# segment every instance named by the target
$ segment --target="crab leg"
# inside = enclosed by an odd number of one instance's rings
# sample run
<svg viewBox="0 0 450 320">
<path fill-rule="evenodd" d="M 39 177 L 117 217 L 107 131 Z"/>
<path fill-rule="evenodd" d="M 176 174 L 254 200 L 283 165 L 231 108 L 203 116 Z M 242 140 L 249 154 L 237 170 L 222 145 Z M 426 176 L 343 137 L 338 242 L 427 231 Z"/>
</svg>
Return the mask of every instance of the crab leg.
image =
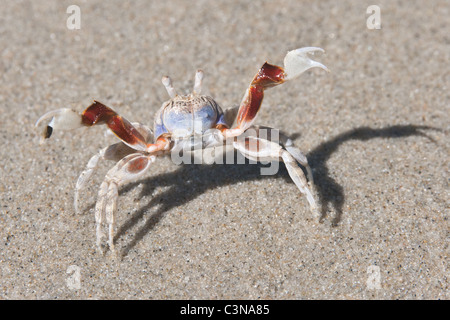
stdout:
<svg viewBox="0 0 450 320">
<path fill-rule="evenodd" d="M 118 192 L 118 188 L 119 186 L 137 179 L 142 176 L 156 159 L 156 155 L 146 155 L 138 153 L 134 153 L 127 156 L 118 162 L 113 168 L 109 170 L 104 180 L 101 184 L 95 209 L 95 213 L 97 240 L 97 245 L 99 250 L 102 251 L 101 246 L 101 241 L 103 234 L 101 227 L 104 220 L 108 225 L 108 243 L 111 251 L 114 251 L 114 234 L 115 214 L 117 206 Z"/>
<path fill-rule="evenodd" d="M 314 183 L 313 175 L 306 156 L 301 152 L 301 150 L 296 147 L 291 139 L 277 129 L 265 126 L 252 126 L 251 129 L 255 129 L 259 138 L 261 135 L 259 130 L 266 130 L 266 135 L 268 140 L 273 141 L 272 137 L 276 131 L 276 137 L 278 137 L 280 141 L 279 142 L 282 147 L 288 151 L 295 160 L 306 169 L 308 181 L 312 184 Z"/>
<path fill-rule="evenodd" d="M 250 129 L 246 133 L 252 132 L 251 135 L 245 135 L 240 137 L 233 143 L 234 147 L 242 153 L 246 157 L 251 160 L 260 161 L 283 161 L 285 164 L 290 176 L 302 194 L 305 194 L 310 206 L 311 211 L 315 214 L 317 213 L 317 206 L 314 197 L 307 180 L 302 170 L 298 165 L 296 160 L 301 159 L 300 163 L 306 167 L 308 174 L 312 179 L 312 174 L 305 157 L 299 157 L 300 151 L 291 145 L 289 150 L 285 149 L 279 143 L 269 140 L 271 132 L 268 132 L 268 139 L 259 138 L 260 131 L 257 127 L 255 131 Z M 298 152 L 291 153 L 293 149 L 298 150 Z M 314 183 L 310 179 L 311 188 Z M 282 140 L 286 138 L 287 137 L 282 137 Z"/>
<path fill-rule="evenodd" d="M 284 68 L 266 63 L 261 68 L 252 81 L 240 105 L 237 117 L 237 127 L 230 129 L 223 129 L 222 133 L 226 137 L 238 136 L 251 126 L 261 106 L 264 95 L 264 90 L 283 83 L 288 80 L 294 79 L 307 70 L 314 67 L 318 67 L 328 71 L 324 65 L 311 59 L 308 55 L 318 51 L 323 52 L 322 48 L 306 47 L 288 52 L 284 60 Z"/>
<path fill-rule="evenodd" d="M 100 160 L 109 160 L 118 161 L 123 158 L 127 155 L 137 151 L 129 147 L 125 144 L 121 142 L 109 146 L 109 147 L 101 149 L 97 154 L 91 157 L 87 164 L 85 168 L 79 176 L 76 184 L 74 196 L 74 204 L 75 212 L 78 213 L 78 205 L 79 193 L 84 187 L 87 183 L 97 168 Z"/>
<path fill-rule="evenodd" d="M 75 192 L 74 197 L 74 204 L 75 212 L 78 213 L 78 204 L 79 192 L 86 184 L 96 169 L 100 160 L 111 160 L 117 162 L 126 156 L 132 153 L 137 152 L 122 142 L 120 142 L 109 146 L 109 147 L 101 149 L 97 154 L 91 157 L 82 173 L 80 174 L 76 184 Z M 144 125 L 136 122 L 133 123 L 133 125 L 142 135 L 146 141 L 153 140 L 153 133 L 151 129 Z"/>
<path fill-rule="evenodd" d="M 305 195 L 310 205 L 310 208 L 314 215 L 317 215 L 317 206 L 313 195 L 309 187 L 306 179 L 300 167 L 298 166 L 296 161 L 292 155 L 286 150 L 282 150 L 281 155 L 282 159 L 285 164 L 289 174 L 291 178 L 294 182 L 301 193 Z"/>
<path fill-rule="evenodd" d="M 87 182 L 94 172 L 98 165 L 99 160 L 104 159 L 105 155 L 105 153 L 108 148 L 103 148 L 95 155 L 91 157 L 82 173 L 79 176 L 76 184 L 74 196 L 74 204 L 75 212 L 78 213 L 78 205 L 79 191 L 85 186 Z"/>
<path fill-rule="evenodd" d="M 54 129 L 70 130 L 85 126 L 92 126 L 98 124 L 106 124 L 110 130 L 126 144 L 135 150 L 151 152 L 163 149 L 167 147 L 167 141 L 162 139 L 154 144 L 147 144 L 146 140 L 136 127 L 131 124 L 128 120 L 119 115 L 112 109 L 95 100 L 93 104 L 83 111 L 81 115 L 70 109 L 65 108 L 51 111 L 44 115 L 36 122 L 36 127 L 43 121 L 51 118 L 50 122 L 47 126 L 43 134 L 43 139 L 49 139 Z"/>
</svg>

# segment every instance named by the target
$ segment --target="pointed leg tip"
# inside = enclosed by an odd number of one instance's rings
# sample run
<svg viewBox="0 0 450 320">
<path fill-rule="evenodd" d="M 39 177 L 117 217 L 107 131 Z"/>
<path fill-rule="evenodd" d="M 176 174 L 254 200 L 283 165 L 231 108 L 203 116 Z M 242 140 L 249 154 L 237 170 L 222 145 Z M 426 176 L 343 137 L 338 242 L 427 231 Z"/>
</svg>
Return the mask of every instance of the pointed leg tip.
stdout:
<svg viewBox="0 0 450 320">
<path fill-rule="evenodd" d="M 96 249 L 99 255 L 100 254 L 101 256 L 105 256 L 105 252 L 102 247 L 101 244 L 97 244 L 97 248 Z"/>
</svg>

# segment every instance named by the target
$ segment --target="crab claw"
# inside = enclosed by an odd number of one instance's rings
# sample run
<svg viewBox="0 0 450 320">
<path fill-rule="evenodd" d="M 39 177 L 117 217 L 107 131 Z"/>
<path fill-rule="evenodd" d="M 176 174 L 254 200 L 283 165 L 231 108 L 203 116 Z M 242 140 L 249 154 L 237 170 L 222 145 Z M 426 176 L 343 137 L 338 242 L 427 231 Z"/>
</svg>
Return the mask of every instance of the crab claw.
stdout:
<svg viewBox="0 0 450 320">
<path fill-rule="evenodd" d="M 48 124 L 44 130 L 42 136 L 42 140 L 50 138 L 51 135 L 54 129 L 70 130 L 78 128 L 82 126 L 81 118 L 79 114 L 71 109 L 63 108 L 64 109 L 59 109 L 51 111 L 45 114 L 38 119 L 35 125 L 36 127 L 42 122 L 51 118 L 50 122 Z"/>
<path fill-rule="evenodd" d="M 323 69 L 328 72 L 330 71 L 327 67 L 320 63 L 311 59 L 308 54 L 314 55 L 315 52 L 324 52 L 324 50 L 320 48 L 314 47 L 305 47 L 294 50 L 288 52 L 284 59 L 285 73 L 285 80 L 289 80 L 293 79 L 297 77 L 302 73 L 309 69 L 314 67 L 318 67 Z"/>
</svg>

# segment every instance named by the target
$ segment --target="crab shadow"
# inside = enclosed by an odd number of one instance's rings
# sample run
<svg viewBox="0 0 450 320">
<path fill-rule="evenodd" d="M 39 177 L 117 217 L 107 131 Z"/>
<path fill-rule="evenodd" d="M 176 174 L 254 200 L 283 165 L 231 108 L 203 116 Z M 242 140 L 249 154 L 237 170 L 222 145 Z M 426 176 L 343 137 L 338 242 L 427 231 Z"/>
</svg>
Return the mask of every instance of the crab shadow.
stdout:
<svg viewBox="0 0 450 320">
<path fill-rule="evenodd" d="M 231 164 L 191 165 L 180 165 L 179 169 L 169 173 L 164 173 L 127 185 L 120 190 L 120 194 L 125 193 L 140 185 L 144 186 L 139 197 L 152 196 L 156 188 L 166 187 L 164 191 L 153 197 L 148 203 L 141 207 L 119 227 L 115 236 L 115 241 L 136 225 L 141 223 L 142 219 L 146 219 L 144 225 L 140 226 L 134 236 L 126 245 L 122 253 L 122 257 L 127 255 L 130 250 L 148 233 L 154 228 L 169 210 L 189 202 L 208 190 L 249 180 L 282 178 L 293 184 L 284 165 L 280 164 L 279 170 L 276 176 L 260 175 L 261 164 L 253 165 Z M 306 155 L 314 173 L 315 185 L 319 200 L 322 221 L 327 215 L 332 206 L 335 212 L 332 224 L 336 226 L 341 219 L 345 197 L 344 189 L 330 174 L 327 161 L 334 152 L 344 143 L 351 140 L 365 141 L 377 138 L 402 138 L 412 136 L 422 136 L 435 143 L 435 141 L 420 130 L 440 130 L 432 127 L 411 125 L 397 125 L 381 128 L 360 127 L 339 134 L 330 140 L 319 145 Z M 147 218 L 143 217 L 154 207 L 158 208 Z"/>
</svg>

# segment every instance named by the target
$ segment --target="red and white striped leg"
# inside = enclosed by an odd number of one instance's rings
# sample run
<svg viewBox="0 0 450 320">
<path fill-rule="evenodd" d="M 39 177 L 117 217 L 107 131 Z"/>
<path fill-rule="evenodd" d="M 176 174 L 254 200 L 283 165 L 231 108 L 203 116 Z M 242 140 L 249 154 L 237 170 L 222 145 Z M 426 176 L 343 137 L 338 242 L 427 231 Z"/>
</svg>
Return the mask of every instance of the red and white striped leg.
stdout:
<svg viewBox="0 0 450 320">
<path fill-rule="evenodd" d="M 225 137 L 231 137 L 238 136 L 251 126 L 261 106 L 265 89 L 278 85 L 295 78 L 305 71 L 314 67 L 318 67 L 328 71 L 324 65 L 311 59 L 308 54 L 313 54 L 318 51 L 323 52 L 321 48 L 307 47 L 288 52 L 284 60 L 284 68 L 266 63 L 261 68 L 252 81 L 240 105 L 236 121 L 236 127 L 229 129 L 221 127 L 222 133 Z"/>
<path fill-rule="evenodd" d="M 85 110 L 80 115 L 76 112 L 67 108 L 51 111 L 42 116 L 36 123 L 36 127 L 43 121 L 50 119 L 50 121 L 43 133 L 43 139 L 49 139 L 54 129 L 69 130 L 79 128 L 85 126 L 91 126 L 99 124 L 104 124 L 119 138 L 130 147 L 139 151 L 152 152 L 160 150 L 164 150 L 168 148 L 168 142 L 163 136 L 154 143 L 147 143 L 146 138 L 141 134 L 137 128 L 126 119 L 119 115 L 112 109 L 97 101 L 93 101 L 95 102 Z"/>
</svg>

